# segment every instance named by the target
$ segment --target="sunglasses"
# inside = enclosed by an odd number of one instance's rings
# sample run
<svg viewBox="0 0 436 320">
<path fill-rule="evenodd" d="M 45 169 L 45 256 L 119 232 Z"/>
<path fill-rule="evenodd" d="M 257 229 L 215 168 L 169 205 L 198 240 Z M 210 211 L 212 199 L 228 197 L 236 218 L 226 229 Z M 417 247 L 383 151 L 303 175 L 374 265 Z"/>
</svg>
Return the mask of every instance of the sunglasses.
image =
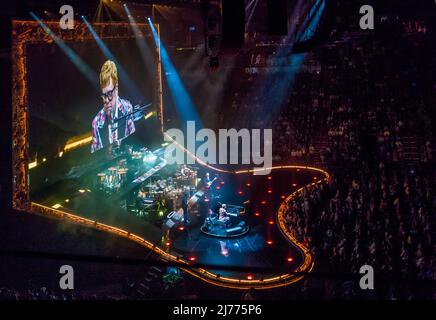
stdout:
<svg viewBox="0 0 436 320">
<path fill-rule="evenodd" d="M 103 100 L 104 103 L 112 101 L 113 97 L 113 93 L 117 87 L 116 86 L 110 91 L 109 91 L 106 93 L 101 94 L 101 96 Z"/>
</svg>

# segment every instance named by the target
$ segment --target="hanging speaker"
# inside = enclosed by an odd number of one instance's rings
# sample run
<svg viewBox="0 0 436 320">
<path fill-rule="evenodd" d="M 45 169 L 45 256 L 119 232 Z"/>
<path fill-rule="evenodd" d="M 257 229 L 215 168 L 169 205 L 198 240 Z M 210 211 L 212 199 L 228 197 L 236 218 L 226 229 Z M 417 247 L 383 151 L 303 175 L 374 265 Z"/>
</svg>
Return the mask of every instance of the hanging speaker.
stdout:
<svg viewBox="0 0 436 320">
<path fill-rule="evenodd" d="M 205 45 L 206 51 L 206 55 L 212 57 L 217 57 L 219 53 L 221 44 L 222 32 L 222 20 L 221 3 L 216 0 L 203 0 L 202 5 L 202 12 L 204 23 Z"/>
</svg>

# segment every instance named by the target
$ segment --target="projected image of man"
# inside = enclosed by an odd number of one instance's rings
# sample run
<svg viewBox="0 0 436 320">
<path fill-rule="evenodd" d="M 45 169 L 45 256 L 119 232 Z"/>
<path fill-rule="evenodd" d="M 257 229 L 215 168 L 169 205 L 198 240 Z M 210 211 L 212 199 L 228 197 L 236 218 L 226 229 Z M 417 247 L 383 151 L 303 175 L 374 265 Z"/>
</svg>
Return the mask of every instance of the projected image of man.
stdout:
<svg viewBox="0 0 436 320">
<path fill-rule="evenodd" d="M 135 127 L 132 113 L 133 109 L 131 103 L 127 100 L 120 98 L 118 94 L 118 75 L 116 66 L 113 61 L 107 60 L 102 66 L 100 74 L 100 85 L 102 92 L 101 96 L 103 101 L 103 107 L 94 118 L 92 122 L 92 136 L 91 153 L 100 149 L 113 144 L 119 146 L 122 140 L 135 132 Z"/>
</svg>

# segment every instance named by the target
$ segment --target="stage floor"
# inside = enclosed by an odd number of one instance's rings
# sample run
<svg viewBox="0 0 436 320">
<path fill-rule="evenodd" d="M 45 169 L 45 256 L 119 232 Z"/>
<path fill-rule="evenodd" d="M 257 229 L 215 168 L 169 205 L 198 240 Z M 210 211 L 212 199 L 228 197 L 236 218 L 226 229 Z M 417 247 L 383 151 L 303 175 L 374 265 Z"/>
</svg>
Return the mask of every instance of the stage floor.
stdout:
<svg viewBox="0 0 436 320">
<path fill-rule="evenodd" d="M 219 196 L 217 202 L 243 206 L 248 208 L 241 218 L 250 226 L 249 232 L 241 237 L 223 239 L 209 236 L 201 232 L 200 228 L 207 213 L 204 209 L 196 213 L 190 213 L 190 224 L 185 228 L 172 228 L 168 234 L 164 229 L 150 223 L 143 219 L 132 214 L 107 198 L 98 197 L 88 190 L 77 191 L 81 187 L 77 181 L 70 181 L 59 186 L 43 198 L 31 200 L 51 208 L 60 199 L 68 198 L 68 202 L 64 201 L 60 210 L 108 225 L 125 230 L 143 238 L 157 247 L 170 254 L 178 257 L 189 264 L 200 265 L 207 275 L 193 269 L 190 273 L 219 286 L 221 278 L 231 279 L 230 287 L 238 287 L 239 281 L 244 283 L 241 287 L 247 287 L 246 281 L 261 281 L 282 276 L 293 271 L 302 271 L 300 267 L 306 258 L 300 244 L 294 243 L 282 233 L 277 222 L 277 213 L 280 206 L 290 194 L 302 187 L 325 178 L 323 172 L 300 168 L 279 168 L 273 170 L 270 175 L 256 176 L 251 173 L 218 173 L 222 182 L 212 184 L 213 193 Z M 260 285 L 253 282 L 253 286 Z"/>
<path fill-rule="evenodd" d="M 248 210 L 241 216 L 251 228 L 248 233 L 240 237 L 224 239 L 209 236 L 201 232 L 200 228 L 206 216 L 206 212 L 201 212 L 197 215 L 191 215 L 191 221 L 189 227 L 184 230 L 173 230 L 172 248 L 187 257 L 194 259 L 201 264 L 228 267 L 224 270 L 217 268 L 213 269 L 215 273 L 225 276 L 245 279 L 249 277 L 257 279 L 275 276 L 280 272 L 268 271 L 261 273 L 253 272 L 256 268 L 263 269 L 276 269 L 286 267 L 293 272 L 301 263 L 303 259 L 302 252 L 285 238 L 279 229 L 276 222 L 277 211 L 286 196 L 302 186 L 313 182 L 315 177 L 320 176 L 310 171 L 301 170 L 297 171 L 282 170 L 274 172 L 267 176 L 220 174 L 224 184 L 213 185 L 214 192 L 222 197 L 218 200 L 223 203 L 242 206 L 245 202 L 249 201 Z M 247 271 L 234 271 L 227 269 L 232 267 L 236 270 L 244 266 Z"/>
</svg>

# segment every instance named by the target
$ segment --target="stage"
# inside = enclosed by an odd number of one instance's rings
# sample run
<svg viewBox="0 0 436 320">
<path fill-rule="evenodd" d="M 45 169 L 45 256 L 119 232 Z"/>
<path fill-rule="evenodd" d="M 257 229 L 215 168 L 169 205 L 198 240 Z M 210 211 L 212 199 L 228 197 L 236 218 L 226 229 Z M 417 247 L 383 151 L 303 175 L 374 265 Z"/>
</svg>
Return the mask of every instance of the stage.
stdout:
<svg viewBox="0 0 436 320">
<path fill-rule="evenodd" d="M 157 181 L 156 176 L 162 181 L 164 176 L 177 173 L 178 169 L 171 166 L 164 166 L 154 173 L 153 166 L 142 171 L 134 170 L 136 174 L 111 194 L 99 189 L 91 175 L 97 176 L 103 168 L 113 166 L 113 162 L 108 162 L 84 172 L 82 176 L 63 180 L 56 185 L 33 196 L 33 211 L 60 217 L 118 234 L 141 243 L 160 254 L 164 260 L 185 264 L 183 270 L 212 284 L 234 288 L 268 288 L 290 284 L 301 279 L 302 275 L 293 275 L 292 272 L 310 272 L 314 264 L 313 258 L 304 246 L 286 232 L 280 212 L 288 201 L 292 201 L 292 194 L 304 187 L 321 181 L 328 178 L 328 174 L 316 168 L 285 166 L 274 168 L 269 175 L 253 175 L 251 171 L 228 172 L 218 172 L 218 168 L 198 166 L 194 169 L 198 177 L 202 177 L 208 172 L 211 177 L 210 189 L 198 198 L 188 211 L 188 222 L 180 220 L 170 227 L 166 224 L 171 209 L 166 209 L 157 215 L 141 214 L 133 209 L 131 205 L 136 197 L 141 185 L 151 185 Z M 201 227 L 211 212 L 216 213 L 222 202 L 240 209 L 240 213 L 233 224 L 243 221 L 249 229 L 240 235 L 216 237 L 201 231 Z M 191 197 L 202 190 L 201 178 L 197 178 Z M 151 169 L 153 174 L 144 179 L 137 178 L 147 176 Z M 158 158 L 155 165 L 162 166 Z"/>
</svg>

